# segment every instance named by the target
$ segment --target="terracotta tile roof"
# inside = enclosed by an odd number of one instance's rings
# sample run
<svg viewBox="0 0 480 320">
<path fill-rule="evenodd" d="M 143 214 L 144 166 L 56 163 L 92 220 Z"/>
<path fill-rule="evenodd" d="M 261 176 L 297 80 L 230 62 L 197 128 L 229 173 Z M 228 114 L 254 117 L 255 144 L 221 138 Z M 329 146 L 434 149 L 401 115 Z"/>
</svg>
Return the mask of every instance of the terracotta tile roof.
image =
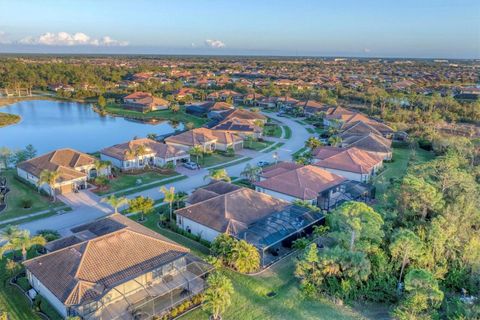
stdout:
<svg viewBox="0 0 480 320">
<path fill-rule="evenodd" d="M 367 134 L 372 133 L 379 135 L 381 135 L 380 131 L 379 131 L 370 125 L 366 122 L 362 121 L 357 121 L 355 122 L 351 122 L 347 124 L 345 124 L 342 128 L 343 131 L 339 136 L 343 139 L 350 136 L 355 135 L 363 135 Z"/>
<path fill-rule="evenodd" d="M 236 118 L 225 120 L 221 122 L 217 125 L 212 128 L 212 130 L 228 131 L 247 132 L 262 132 L 262 128 L 259 127 L 254 125 L 247 121 Z"/>
<path fill-rule="evenodd" d="M 130 150 L 134 150 L 140 146 L 144 146 L 148 155 L 152 154 L 160 158 L 166 159 L 176 157 L 182 157 L 188 155 L 185 151 L 170 145 L 163 143 L 158 142 L 154 140 L 146 138 L 142 138 L 133 140 L 123 143 L 112 146 L 101 150 L 101 153 L 114 158 L 121 160 L 131 160 L 135 158 L 135 156 L 129 153 Z"/>
<path fill-rule="evenodd" d="M 273 176 L 263 181 L 254 183 L 256 186 L 292 196 L 302 200 L 309 200 L 316 199 L 319 193 L 338 185 L 345 181 L 345 178 L 334 174 L 315 166 L 309 165 L 284 172 Z"/>
<path fill-rule="evenodd" d="M 206 143 L 210 143 L 217 142 L 225 144 L 229 144 L 235 142 L 243 141 L 242 138 L 232 133 L 217 131 L 205 128 L 196 128 L 198 129 L 193 129 L 180 134 L 166 138 L 164 142 L 171 143 L 180 144 L 189 146 L 202 145 Z"/>
<path fill-rule="evenodd" d="M 339 149 L 337 153 L 323 159 L 315 164 L 315 165 L 320 167 L 363 174 L 367 174 L 371 172 L 373 168 L 383 162 L 383 158 L 357 148 L 350 148 L 346 149 Z M 320 151 L 319 153 L 321 157 L 322 156 Z"/>
<path fill-rule="evenodd" d="M 60 176 L 57 182 L 67 181 L 78 178 L 86 177 L 86 174 L 79 171 L 75 170 L 77 168 L 94 164 L 96 160 L 95 158 L 89 155 L 72 149 L 67 148 L 65 149 L 60 149 L 20 163 L 16 166 L 21 169 L 39 178 L 41 171 L 46 170 L 60 172 Z"/>
<path fill-rule="evenodd" d="M 224 122 L 226 120 L 238 119 L 243 120 L 247 120 L 252 122 L 256 120 L 260 120 L 265 121 L 267 120 L 267 117 L 262 114 L 258 112 L 254 112 L 244 109 L 235 109 L 225 114 L 224 118 Z"/>
<path fill-rule="evenodd" d="M 246 188 L 231 187 L 232 190 L 218 195 L 203 201 L 197 202 L 187 207 L 177 210 L 176 214 L 194 221 L 220 232 L 225 233 L 237 234 L 246 229 L 254 222 L 275 212 L 281 211 L 290 205 L 288 202 L 274 198 L 268 195 Z M 223 185 L 214 185 L 213 188 L 228 189 Z"/>
<path fill-rule="evenodd" d="M 280 162 L 275 165 L 270 166 L 266 168 L 263 168 L 261 173 L 260 176 L 265 178 L 269 178 L 286 172 L 300 168 L 303 166 L 294 162 Z"/>
<path fill-rule="evenodd" d="M 100 221 L 81 227 L 88 228 L 93 233 L 98 232 L 98 236 L 92 239 L 66 247 L 24 262 L 25 267 L 63 303 L 67 305 L 74 305 L 86 302 L 92 299 L 97 299 L 114 287 L 148 272 L 187 254 L 189 250 L 170 241 L 125 217 L 118 215 L 113 215 Z"/>
<path fill-rule="evenodd" d="M 345 150 L 345 149 L 337 147 L 329 146 L 321 146 L 312 150 L 312 156 L 316 159 L 324 160 L 325 159 L 335 155 Z"/>
<path fill-rule="evenodd" d="M 379 135 L 374 134 L 370 133 L 362 136 L 351 136 L 343 140 L 342 143 L 350 147 L 356 147 L 363 150 L 371 152 L 389 153 L 392 152 L 391 145 L 391 140 L 385 138 Z"/>
</svg>

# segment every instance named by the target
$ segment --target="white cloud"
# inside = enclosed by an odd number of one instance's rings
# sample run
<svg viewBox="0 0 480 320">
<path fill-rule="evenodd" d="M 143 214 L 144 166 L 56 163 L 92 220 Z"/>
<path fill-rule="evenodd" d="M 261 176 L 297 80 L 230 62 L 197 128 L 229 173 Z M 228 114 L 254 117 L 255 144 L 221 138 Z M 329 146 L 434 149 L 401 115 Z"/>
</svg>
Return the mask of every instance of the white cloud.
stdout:
<svg viewBox="0 0 480 320">
<path fill-rule="evenodd" d="M 92 38 L 85 33 L 79 32 L 72 34 L 66 32 L 62 32 L 54 33 L 48 32 L 43 34 L 37 37 L 28 36 L 18 41 L 22 44 L 35 45 L 65 46 L 85 45 L 98 46 L 124 46 L 128 45 L 128 42 L 115 40 L 108 36 L 105 36 L 99 39 Z"/>
<path fill-rule="evenodd" d="M 370 53 L 371 51 L 371 49 L 369 48 L 365 48 L 363 49 L 364 53 Z"/>
<path fill-rule="evenodd" d="M 208 39 L 206 40 L 205 41 L 205 45 L 211 48 L 222 48 L 226 46 L 225 43 L 219 40 L 214 40 Z"/>
<path fill-rule="evenodd" d="M 5 32 L 0 30 L 0 44 L 10 44 L 11 42 L 8 37 L 8 36 Z"/>
</svg>

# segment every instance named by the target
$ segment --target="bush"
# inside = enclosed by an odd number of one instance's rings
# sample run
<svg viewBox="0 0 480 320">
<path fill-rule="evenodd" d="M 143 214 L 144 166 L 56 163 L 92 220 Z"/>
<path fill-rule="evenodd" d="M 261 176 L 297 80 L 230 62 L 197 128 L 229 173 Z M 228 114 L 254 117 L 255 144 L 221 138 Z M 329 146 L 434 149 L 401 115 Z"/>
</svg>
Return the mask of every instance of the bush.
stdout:
<svg viewBox="0 0 480 320">
<path fill-rule="evenodd" d="M 30 283 L 26 277 L 20 277 L 18 278 L 17 279 L 17 285 L 21 287 L 24 291 L 27 291 L 31 289 Z"/>
<path fill-rule="evenodd" d="M 39 230 L 36 235 L 40 235 L 44 237 L 47 242 L 53 241 L 59 239 L 60 237 L 60 235 L 58 231 L 54 230 L 45 229 L 43 230 Z"/>
<path fill-rule="evenodd" d="M 31 199 L 27 198 L 24 198 L 20 200 L 20 201 L 22 208 L 27 209 L 31 208 L 33 204 L 33 201 Z"/>
</svg>

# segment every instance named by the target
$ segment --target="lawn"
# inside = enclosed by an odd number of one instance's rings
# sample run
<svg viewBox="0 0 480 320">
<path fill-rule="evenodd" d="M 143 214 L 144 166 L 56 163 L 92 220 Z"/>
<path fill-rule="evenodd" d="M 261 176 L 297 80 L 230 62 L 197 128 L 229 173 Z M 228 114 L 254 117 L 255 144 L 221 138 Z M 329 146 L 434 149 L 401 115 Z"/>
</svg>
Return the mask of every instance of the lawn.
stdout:
<svg viewBox="0 0 480 320">
<path fill-rule="evenodd" d="M 204 155 L 203 158 L 199 158 L 199 162 L 202 167 L 209 167 L 226 163 L 227 162 L 233 161 L 243 156 L 239 155 L 229 156 L 227 156 L 219 152 L 212 152 L 214 153 Z M 196 157 L 192 157 L 193 160 Z"/>
<path fill-rule="evenodd" d="M 167 174 L 163 174 L 156 172 L 148 172 L 134 175 L 119 173 L 115 179 L 111 180 L 107 190 L 95 192 L 99 195 L 103 195 L 111 193 L 116 193 L 128 188 L 141 187 L 142 185 L 154 182 L 160 180 L 179 175 L 178 173 Z"/>
<path fill-rule="evenodd" d="M 259 151 L 270 146 L 276 142 L 272 141 L 249 141 L 244 143 L 244 148 L 249 149 L 256 150 L 254 151 Z"/>
<path fill-rule="evenodd" d="M 178 112 L 173 112 L 170 110 L 160 110 L 143 113 L 137 111 L 131 110 L 127 110 L 123 108 L 118 105 L 111 104 L 106 107 L 106 111 L 111 114 L 117 115 L 129 118 L 145 120 L 168 120 L 173 121 L 180 122 L 185 124 L 190 122 L 194 124 L 195 127 L 200 127 L 204 125 L 208 120 L 208 119 L 197 117 L 186 113 L 183 106 Z"/>
<path fill-rule="evenodd" d="M 123 191 L 119 191 L 114 194 L 118 197 L 132 194 L 153 188 L 162 186 L 166 184 L 171 183 L 182 180 L 186 179 L 189 177 L 182 175 L 175 175 L 170 178 L 166 178 L 166 180 L 153 183 L 149 184 L 144 184 L 140 185 L 137 187 Z"/>
<path fill-rule="evenodd" d="M 379 201 L 379 207 L 382 201 L 389 201 L 384 196 L 391 184 L 390 179 L 401 179 L 405 174 L 407 170 L 412 151 L 409 147 L 395 147 L 393 150 L 393 162 L 389 163 L 384 163 L 384 170 L 376 177 L 374 182 L 376 189 L 376 197 Z M 413 159 L 411 164 L 421 163 L 426 162 L 434 158 L 434 156 L 431 152 L 420 149 L 415 150 L 415 158 Z"/>
<path fill-rule="evenodd" d="M 267 136 L 271 137 L 280 138 L 282 134 L 282 130 L 281 126 L 274 124 L 276 125 L 266 125 L 263 130 L 264 135 Z"/>
<path fill-rule="evenodd" d="M 268 153 L 279 148 L 283 146 L 284 144 L 283 142 L 280 142 L 276 143 L 272 145 L 268 148 L 262 151 L 262 152 L 267 153 Z"/>
<path fill-rule="evenodd" d="M 283 126 L 285 133 L 284 137 L 282 138 L 286 139 L 290 139 L 292 135 L 292 132 L 290 127 L 285 125 L 286 126 Z"/>
<path fill-rule="evenodd" d="M 290 257 L 258 276 L 247 276 L 228 270 L 224 270 L 232 281 L 235 288 L 235 293 L 233 297 L 231 306 L 224 315 L 224 319 L 240 319 L 244 320 L 255 319 L 333 319 L 337 320 L 358 319 L 364 319 L 361 315 L 348 307 L 338 306 L 323 300 L 304 300 L 298 289 L 298 284 L 293 275 L 295 257 Z M 189 248 L 195 254 L 204 258 L 209 252 L 207 248 L 197 242 L 163 228 L 158 227 L 158 214 L 154 213 L 149 215 L 143 224 L 159 233 L 180 244 Z M 180 318 L 187 320 L 208 319 L 208 315 L 200 309 L 197 309 Z M 275 297 L 268 297 L 267 294 L 273 291 L 277 293 Z M 137 220 L 137 216 L 132 216 L 133 220 Z"/>
<path fill-rule="evenodd" d="M 0 172 L 0 176 L 6 176 L 7 180 L 7 185 L 10 190 L 6 196 L 7 207 L 4 211 L 0 212 L 0 221 L 18 217 L 49 209 L 54 209 L 64 205 L 63 203 L 59 201 L 52 203 L 51 199 L 40 194 L 34 188 L 14 178 L 16 174 L 14 170 L 8 170 Z M 31 207 L 27 209 L 23 209 L 22 201 L 25 199 L 31 200 Z"/>
</svg>

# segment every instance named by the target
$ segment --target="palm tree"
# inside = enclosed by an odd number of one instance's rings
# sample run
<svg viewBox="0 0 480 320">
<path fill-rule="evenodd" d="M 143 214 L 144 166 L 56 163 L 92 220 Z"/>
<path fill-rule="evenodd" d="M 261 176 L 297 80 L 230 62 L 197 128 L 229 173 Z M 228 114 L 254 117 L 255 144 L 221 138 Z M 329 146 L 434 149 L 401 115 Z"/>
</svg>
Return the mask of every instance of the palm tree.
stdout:
<svg viewBox="0 0 480 320">
<path fill-rule="evenodd" d="M 260 167 L 249 165 L 251 164 L 247 164 L 241 174 L 243 176 L 251 182 L 253 182 L 255 181 L 262 170 Z"/>
<path fill-rule="evenodd" d="M 204 153 L 202 147 L 200 145 L 196 145 L 191 148 L 190 147 L 189 153 L 191 156 L 195 156 L 196 158 L 196 163 L 198 164 L 199 157 L 202 157 L 203 159 L 203 155 Z"/>
<path fill-rule="evenodd" d="M 204 179 L 208 179 L 209 178 L 213 180 L 229 182 L 231 181 L 231 179 L 228 175 L 227 171 L 224 169 L 211 169 L 208 175 L 205 176 Z"/>
<path fill-rule="evenodd" d="M 0 258 L 2 258 L 5 252 L 13 250 L 21 250 L 22 254 L 22 260 L 25 261 L 27 257 L 27 251 L 32 247 L 38 245 L 43 246 L 47 243 L 44 237 L 39 235 L 31 237 L 29 230 L 20 230 L 16 236 L 5 243 L 0 249 Z"/>
<path fill-rule="evenodd" d="M 46 169 L 41 172 L 37 185 L 40 188 L 43 184 L 47 184 L 50 188 L 51 193 L 54 203 L 56 200 L 56 190 L 55 186 L 58 179 L 60 175 L 59 172 L 53 171 L 51 171 Z"/>
<path fill-rule="evenodd" d="M 129 200 L 127 198 L 123 197 L 116 197 L 116 196 L 112 194 L 112 195 L 106 198 L 102 198 L 101 201 L 102 202 L 109 204 L 110 206 L 114 208 L 114 213 L 117 214 L 118 212 L 118 208 L 119 208 L 124 205 L 128 204 Z"/>
<path fill-rule="evenodd" d="M 173 221 L 173 215 L 172 208 L 172 204 L 175 199 L 175 189 L 173 186 L 168 189 L 164 186 L 163 185 L 160 189 L 160 193 L 161 191 L 164 195 L 164 202 L 169 203 L 169 213 L 170 221 Z"/>
<path fill-rule="evenodd" d="M 97 175 L 100 175 L 101 170 L 109 168 L 111 164 L 110 161 L 108 161 L 96 160 L 94 164 L 95 168 L 97 172 Z"/>
<path fill-rule="evenodd" d="M 337 136 L 331 136 L 328 141 L 329 141 L 330 145 L 336 147 L 338 147 L 342 142 L 342 141 L 341 137 Z"/>
<path fill-rule="evenodd" d="M 230 280 L 223 274 L 219 272 L 215 272 L 210 274 L 207 280 L 208 288 L 205 290 L 203 300 L 203 309 L 211 314 L 211 319 L 216 320 L 221 319 L 221 315 L 231 303 L 231 297 L 234 293 L 234 289 L 232 284 Z"/>
<path fill-rule="evenodd" d="M 232 249 L 231 256 L 231 262 L 234 268 L 238 271 L 243 273 L 247 273 L 255 271 L 259 268 L 260 264 L 260 257 L 258 252 L 256 248 L 252 245 L 248 243 L 244 240 L 241 240 L 236 242 Z"/>
</svg>

